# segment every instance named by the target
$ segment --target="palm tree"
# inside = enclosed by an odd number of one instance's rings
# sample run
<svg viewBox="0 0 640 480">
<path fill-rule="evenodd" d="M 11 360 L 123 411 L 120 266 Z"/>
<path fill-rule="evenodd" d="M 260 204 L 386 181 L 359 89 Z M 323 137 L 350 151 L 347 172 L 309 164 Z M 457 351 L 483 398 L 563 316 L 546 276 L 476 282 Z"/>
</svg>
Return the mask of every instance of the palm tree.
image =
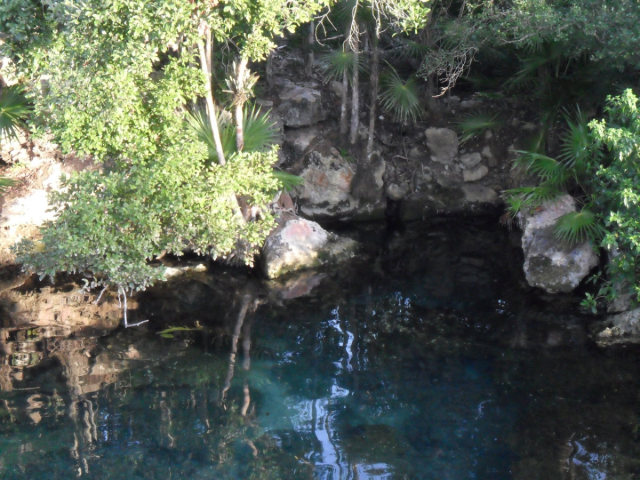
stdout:
<svg viewBox="0 0 640 480">
<path fill-rule="evenodd" d="M 26 129 L 26 125 L 25 120 L 31 112 L 31 108 L 22 88 L 18 86 L 0 88 L 0 143 L 5 139 L 17 138 L 19 129 Z M 3 193 L 6 189 L 14 184 L 14 181 L 8 178 L 0 177 L 0 193 Z"/>
<path fill-rule="evenodd" d="M 571 244 L 581 242 L 587 239 L 596 240 L 602 237 L 604 230 L 601 218 L 593 211 L 592 198 L 588 190 L 587 183 L 594 166 L 600 163 L 602 152 L 596 147 L 587 124 L 586 116 L 577 106 L 574 120 L 565 113 L 567 128 L 563 138 L 559 156 L 555 158 L 533 151 L 520 151 L 520 156 L 514 164 L 514 168 L 523 168 L 525 172 L 535 175 L 538 179 L 538 185 L 518 188 L 505 191 L 507 199 L 507 219 L 514 219 L 524 208 L 535 208 L 543 202 L 552 200 L 565 193 L 572 193 L 582 205 L 581 211 L 564 214 L 556 222 L 554 233 L 558 239 Z"/>
</svg>

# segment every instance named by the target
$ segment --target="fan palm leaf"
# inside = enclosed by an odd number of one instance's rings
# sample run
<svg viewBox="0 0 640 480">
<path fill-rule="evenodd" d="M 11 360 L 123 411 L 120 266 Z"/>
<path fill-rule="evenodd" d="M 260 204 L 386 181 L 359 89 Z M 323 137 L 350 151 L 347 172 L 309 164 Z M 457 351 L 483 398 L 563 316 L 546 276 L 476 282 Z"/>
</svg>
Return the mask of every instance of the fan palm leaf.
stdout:
<svg viewBox="0 0 640 480">
<path fill-rule="evenodd" d="M 383 109 L 388 112 L 392 112 L 395 118 L 401 122 L 405 122 L 410 119 L 414 121 L 420 116 L 422 109 L 418 93 L 416 78 L 412 76 L 407 81 L 403 81 L 393 67 L 387 74 L 383 76 L 380 83 L 381 87 L 380 99 Z"/>
<path fill-rule="evenodd" d="M 244 148 L 245 152 L 262 151 L 276 142 L 278 136 L 275 122 L 270 119 L 269 112 L 262 112 L 253 105 L 250 109 L 246 106 L 243 118 L 245 143 Z M 197 108 L 187 116 L 187 123 L 199 140 L 207 146 L 208 152 L 207 164 L 217 163 L 217 153 L 208 115 L 201 109 Z M 230 157 L 237 152 L 236 143 L 236 132 L 234 126 L 228 122 L 223 122 L 220 113 L 217 118 L 220 129 L 220 137 L 225 157 Z"/>
<path fill-rule="evenodd" d="M 0 141 L 3 138 L 17 138 L 18 128 L 26 128 L 25 120 L 31 112 L 31 108 L 28 101 L 25 96 L 23 90 L 17 86 L 2 88 L 0 95 Z"/>
<path fill-rule="evenodd" d="M 11 179 L 3 177 L 0 177 L 0 193 L 4 193 L 5 190 L 15 184 L 15 181 Z"/>
<path fill-rule="evenodd" d="M 535 207 L 546 201 L 551 201 L 562 195 L 562 191 L 558 189 L 555 185 L 542 184 L 537 186 L 531 186 L 515 188 L 505 191 L 507 198 L 515 196 L 520 196 L 523 202 L 522 206 L 528 206 Z"/>
<path fill-rule="evenodd" d="M 502 127 L 504 123 L 499 114 L 486 111 L 476 111 L 465 116 L 456 126 L 456 128 L 462 136 L 461 139 L 461 143 L 464 143 L 491 129 L 498 129 Z"/>
<path fill-rule="evenodd" d="M 325 54 L 322 58 L 323 62 L 325 65 L 324 69 L 325 79 L 342 81 L 345 71 L 346 71 L 348 78 L 351 80 L 355 63 L 355 55 L 352 51 L 336 50 Z M 367 73 L 367 67 L 364 56 L 360 55 L 358 62 L 358 69 L 360 73 Z"/>
<path fill-rule="evenodd" d="M 572 244 L 578 243 L 588 239 L 595 241 L 603 235 L 603 229 L 598 222 L 596 214 L 586 208 L 579 212 L 570 212 L 560 217 L 556 222 L 554 229 L 554 233 L 555 237 L 562 241 Z"/>
<path fill-rule="evenodd" d="M 304 184 L 304 178 L 290 173 L 278 170 L 274 170 L 273 175 L 280 183 L 283 189 L 287 191 L 290 191 L 297 186 Z"/>
<path fill-rule="evenodd" d="M 568 114 L 564 114 L 568 129 L 563 139 L 563 143 L 561 150 L 560 159 L 568 169 L 575 169 L 578 174 L 583 173 L 594 152 L 592 147 L 593 143 L 586 116 L 582 111 L 578 105 L 576 109 L 575 119 L 572 119 Z"/>
<path fill-rule="evenodd" d="M 520 155 L 514 163 L 514 168 L 523 167 L 528 172 L 539 176 L 542 180 L 550 185 L 560 186 L 566 183 L 571 173 L 562 162 L 548 156 L 533 152 L 519 151 Z"/>
</svg>

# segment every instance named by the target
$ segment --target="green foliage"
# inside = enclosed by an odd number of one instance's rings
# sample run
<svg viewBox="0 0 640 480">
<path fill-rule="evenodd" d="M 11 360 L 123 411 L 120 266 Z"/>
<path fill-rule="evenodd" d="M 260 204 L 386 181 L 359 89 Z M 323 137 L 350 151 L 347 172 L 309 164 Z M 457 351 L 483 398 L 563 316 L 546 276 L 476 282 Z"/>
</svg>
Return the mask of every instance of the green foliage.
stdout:
<svg viewBox="0 0 640 480">
<path fill-rule="evenodd" d="M 628 284 L 631 291 L 640 295 L 640 266 L 637 259 L 640 254 L 640 114 L 637 96 L 630 90 L 626 90 L 623 94 L 617 97 L 609 97 L 606 110 L 607 118 L 599 121 L 595 120 L 589 124 L 597 147 L 605 149 L 606 154 L 596 167 L 595 175 L 590 176 L 589 185 L 593 192 L 593 202 L 603 218 L 607 232 L 600 244 L 610 252 L 609 274 L 617 285 Z"/>
<path fill-rule="evenodd" d="M 562 162 L 551 157 L 533 152 L 519 151 L 519 156 L 514 163 L 514 168 L 522 167 L 529 173 L 535 174 L 542 180 L 542 184 L 550 187 L 553 186 L 560 188 L 564 186 L 570 176 L 570 172 Z"/>
<path fill-rule="evenodd" d="M 264 152 L 276 142 L 278 135 L 275 122 L 270 119 L 269 112 L 262 113 L 254 106 L 250 108 L 245 107 L 244 119 L 245 152 Z M 200 141 L 206 145 L 208 152 L 206 164 L 209 165 L 218 163 L 216 150 L 208 115 L 203 110 L 199 108 L 187 116 L 187 121 L 191 129 Z M 220 132 L 225 158 L 237 153 L 236 136 L 235 126 L 228 122 L 222 122 L 221 115 L 217 115 L 220 128 Z M 274 170 L 273 175 L 283 189 L 289 191 L 303 183 L 303 178 L 283 171 Z"/>
<path fill-rule="evenodd" d="M 0 89 L 0 142 L 4 139 L 17 138 L 18 128 L 26 128 L 25 120 L 31 112 L 31 108 L 21 88 L 16 86 Z"/>
<path fill-rule="evenodd" d="M 554 227 L 554 235 L 560 240 L 570 244 L 576 244 L 588 240 L 596 240 L 601 238 L 604 230 L 599 223 L 599 219 L 594 212 L 584 208 L 579 212 L 570 212 L 558 218 Z"/>
<path fill-rule="evenodd" d="M 164 338 L 170 339 L 174 337 L 174 333 L 178 332 L 191 331 L 196 331 L 204 329 L 197 321 L 195 327 L 187 327 L 175 326 L 167 328 L 156 333 Z"/>
<path fill-rule="evenodd" d="M 383 110 L 393 113 L 394 117 L 399 121 L 404 122 L 411 120 L 415 122 L 422 112 L 422 108 L 417 87 L 416 78 L 412 76 L 406 81 L 402 80 L 395 69 L 391 68 L 389 72 L 381 76 L 380 87 L 381 85 L 380 99 Z"/>
<path fill-rule="evenodd" d="M 3 193 L 9 188 L 15 184 L 14 180 L 8 178 L 0 177 L 0 193 Z"/>
<path fill-rule="evenodd" d="M 322 59 L 327 66 L 324 70 L 325 78 L 328 80 L 336 80 L 341 81 L 345 72 L 346 72 L 348 76 L 351 76 L 354 66 L 355 55 L 351 52 L 340 49 L 332 51 L 324 55 Z"/>
<path fill-rule="evenodd" d="M 265 207 L 260 218 L 253 222 L 245 222 L 235 201 L 236 195 L 244 195 L 252 205 L 266 206 L 280 187 L 273 176 L 271 166 L 277 159 L 276 147 L 267 153 L 245 152 L 232 156 L 224 167 L 214 164 L 205 167 L 203 151 L 199 143 L 185 138 L 185 143 L 169 152 L 149 166 L 135 165 L 125 171 L 103 172 L 85 172 L 74 176 L 65 183 L 66 190 L 52 195 L 53 206 L 61 211 L 58 219 L 44 226 L 42 240 L 36 243 L 24 241 L 16 246 L 20 263 L 42 275 L 53 275 L 57 272 L 91 272 L 94 277 L 92 285 L 118 285 L 128 289 L 143 289 L 162 278 L 164 268 L 152 266 L 147 262 L 165 250 L 179 254 L 185 250 L 209 254 L 216 258 L 233 254 L 251 265 L 254 255 L 273 226 L 273 218 Z"/>
<path fill-rule="evenodd" d="M 279 183 L 284 190 L 289 191 L 293 190 L 297 186 L 304 184 L 304 178 L 290 173 L 278 170 L 273 170 L 273 176 Z"/>
<path fill-rule="evenodd" d="M 456 127 L 462 136 L 461 142 L 464 143 L 480 135 L 489 130 L 495 130 L 499 129 L 505 124 L 498 113 L 493 113 L 486 111 L 479 111 L 477 112 L 473 112 L 463 117 Z"/>
<path fill-rule="evenodd" d="M 245 139 L 244 151 L 248 152 L 265 151 L 277 141 L 278 135 L 275 122 L 270 119 L 269 112 L 262 113 L 254 106 L 250 108 L 245 106 L 243 118 L 243 124 Z M 218 163 L 217 153 L 208 115 L 203 109 L 197 108 L 187 116 L 187 123 L 200 141 L 206 145 L 208 150 L 207 164 Z M 222 112 L 218 111 L 218 122 L 221 140 L 225 157 L 229 157 L 237 152 L 236 135 L 235 125 L 228 121 L 223 121 Z"/>
<path fill-rule="evenodd" d="M 574 119 L 567 117 L 567 128 L 558 160 L 537 153 L 523 152 L 516 164 L 538 176 L 540 183 L 536 186 L 507 190 L 509 216 L 527 207 L 533 207 L 570 189 L 574 195 L 579 195 L 587 205 L 579 212 L 568 213 L 557 220 L 554 232 L 557 238 L 570 243 L 580 242 L 589 239 L 610 252 L 607 270 L 610 279 L 604 282 L 597 295 L 589 294 L 582 305 L 595 310 L 599 299 L 610 301 L 625 291 L 633 292 L 640 301 L 640 265 L 636 260 L 640 254 L 640 164 L 640 114 L 637 98 L 629 88 L 620 96 L 607 98 L 606 119 L 593 121 L 587 125 L 585 115 L 578 109 Z"/>
</svg>

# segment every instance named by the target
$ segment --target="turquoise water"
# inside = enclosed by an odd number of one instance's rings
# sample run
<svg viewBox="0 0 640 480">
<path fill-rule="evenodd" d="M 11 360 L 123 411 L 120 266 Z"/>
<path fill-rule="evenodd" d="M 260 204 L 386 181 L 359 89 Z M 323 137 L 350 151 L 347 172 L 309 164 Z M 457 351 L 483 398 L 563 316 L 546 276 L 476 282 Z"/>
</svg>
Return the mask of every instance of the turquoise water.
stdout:
<svg viewBox="0 0 640 480">
<path fill-rule="evenodd" d="M 158 288 L 141 296 L 129 320 L 151 320 L 133 329 L 55 331 L 42 327 L 12 325 L 12 314 L 5 312 L 0 377 L 0 478 L 6 479 L 220 479 L 640 479 L 640 350 L 632 346 L 600 349 L 589 340 L 590 317 L 577 314 L 578 297 L 549 297 L 525 288 L 512 235 L 490 224 L 466 222 L 429 224 L 390 234 L 375 229 L 355 234 L 368 241 L 362 258 L 351 266 L 306 273 L 285 283 L 268 283 L 223 269 Z M 52 289 L 44 303 L 56 303 L 63 293 Z M 171 326 L 188 327 L 163 334 L 158 333 Z"/>
</svg>

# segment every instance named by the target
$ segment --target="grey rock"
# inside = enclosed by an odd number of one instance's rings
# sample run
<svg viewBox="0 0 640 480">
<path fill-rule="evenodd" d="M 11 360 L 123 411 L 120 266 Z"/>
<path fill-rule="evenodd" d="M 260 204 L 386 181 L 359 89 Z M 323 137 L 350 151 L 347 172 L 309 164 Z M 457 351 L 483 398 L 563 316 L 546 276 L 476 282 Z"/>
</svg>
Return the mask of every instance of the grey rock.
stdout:
<svg viewBox="0 0 640 480">
<path fill-rule="evenodd" d="M 476 203 L 483 203 L 496 204 L 499 200 L 498 194 L 492 189 L 483 185 L 473 184 L 466 184 L 461 187 L 464 197 L 465 202 Z"/>
<path fill-rule="evenodd" d="M 597 335 L 597 342 L 602 345 L 614 344 L 632 341 L 638 342 L 640 335 L 640 309 L 633 310 L 609 316 L 603 324 L 607 327 Z"/>
<path fill-rule="evenodd" d="M 322 96 L 320 90 L 308 87 L 293 84 L 290 82 L 284 85 L 279 95 L 281 103 L 278 109 L 283 118 L 285 126 L 295 128 L 309 126 L 313 125 L 325 119 L 326 116 L 322 108 Z"/>
<path fill-rule="evenodd" d="M 418 160 L 424 157 L 425 153 L 421 151 L 419 147 L 416 146 L 411 149 L 408 154 L 410 158 L 414 160 Z"/>
<path fill-rule="evenodd" d="M 308 157 L 307 165 L 300 174 L 305 180 L 299 198 L 300 211 L 309 218 L 321 220 L 344 220 L 348 219 L 359 220 L 370 220 L 384 218 L 386 203 L 383 190 L 383 177 L 385 170 L 385 163 L 379 156 L 359 166 L 354 165 L 340 156 L 331 155 L 325 156 L 316 151 L 312 151 Z"/>
<path fill-rule="evenodd" d="M 341 98 L 343 93 L 343 86 L 342 82 L 336 81 L 334 80 L 329 83 L 330 90 L 337 96 Z"/>
<path fill-rule="evenodd" d="M 377 153 L 373 153 L 367 160 L 361 161 L 357 165 L 355 174 L 352 181 L 352 186 L 351 195 L 355 198 L 367 202 L 377 202 L 382 200 L 384 182 L 383 177 L 386 170 L 386 163 L 382 157 Z"/>
<path fill-rule="evenodd" d="M 452 130 L 444 128 L 430 128 L 425 131 L 427 145 L 431 153 L 431 157 L 433 161 L 445 164 L 451 164 L 458 154 L 458 148 L 459 144 L 456 132 Z"/>
<path fill-rule="evenodd" d="M 477 152 L 472 153 L 468 153 L 460 156 L 460 162 L 465 169 L 471 169 L 478 165 L 482 160 L 482 155 Z"/>
<path fill-rule="evenodd" d="M 460 106 L 459 106 L 461 110 L 468 110 L 472 109 L 477 108 L 483 105 L 482 101 L 476 100 L 465 100 L 460 102 Z"/>
<path fill-rule="evenodd" d="M 488 174 L 489 170 L 485 165 L 479 165 L 471 169 L 463 170 L 463 176 L 464 182 L 474 182 L 479 180 L 483 178 Z"/>
<path fill-rule="evenodd" d="M 279 226 L 268 236 L 262 251 L 262 269 L 267 278 L 276 278 L 290 272 L 344 261 L 354 256 L 358 245 L 354 240 L 338 236 L 325 230 L 317 223 L 292 215 L 286 215 L 279 220 Z"/>
<path fill-rule="evenodd" d="M 389 184 L 386 189 L 386 194 L 389 199 L 395 201 L 400 201 L 406 196 L 410 189 L 407 183 L 404 182 L 399 185 L 395 184 Z"/>
<path fill-rule="evenodd" d="M 563 215 L 576 211 L 574 199 L 566 194 L 554 201 L 544 203 L 541 208 L 533 214 L 524 218 L 525 227 L 522 239 L 522 246 L 525 258 L 524 267 L 525 276 L 529 285 L 542 288 L 549 293 L 570 292 L 581 282 L 598 263 L 598 257 L 588 240 L 577 245 L 569 245 L 556 239 L 554 232 L 556 220 Z"/>
<path fill-rule="evenodd" d="M 307 127 L 309 128 L 292 129 L 288 129 L 285 134 L 285 144 L 288 144 L 292 148 L 295 155 L 299 156 L 303 155 L 313 142 L 320 135 L 320 131 L 318 127 Z"/>
</svg>

